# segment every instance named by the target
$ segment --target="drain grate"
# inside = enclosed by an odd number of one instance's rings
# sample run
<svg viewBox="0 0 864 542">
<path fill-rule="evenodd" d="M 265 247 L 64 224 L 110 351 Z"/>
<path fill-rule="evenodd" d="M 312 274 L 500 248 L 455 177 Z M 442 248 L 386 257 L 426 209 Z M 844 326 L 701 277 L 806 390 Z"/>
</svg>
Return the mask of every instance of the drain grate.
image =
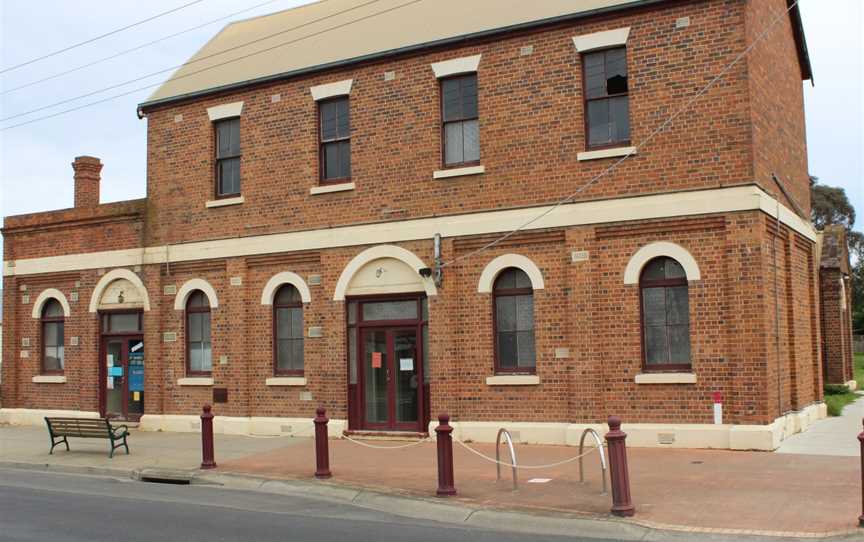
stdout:
<svg viewBox="0 0 864 542">
<path fill-rule="evenodd" d="M 181 471 L 157 469 L 145 469 L 138 472 L 137 479 L 142 482 L 178 485 L 188 485 L 192 484 L 193 472 Z"/>
</svg>

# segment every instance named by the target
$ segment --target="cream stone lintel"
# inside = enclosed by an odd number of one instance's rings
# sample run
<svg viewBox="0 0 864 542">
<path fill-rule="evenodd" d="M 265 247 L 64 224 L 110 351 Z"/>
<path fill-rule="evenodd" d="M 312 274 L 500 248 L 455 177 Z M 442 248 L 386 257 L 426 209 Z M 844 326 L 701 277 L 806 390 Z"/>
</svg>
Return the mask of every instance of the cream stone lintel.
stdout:
<svg viewBox="0 0 864 542">
<path fill-rule="evenodd" d="M 349 95 L 353 84 L 353 79 L 346 80 L 320 85 L 309 87 L 314 101 L 318 101 L 339 96 Z"/>
<path fill-rule="evenodd" d="M 174 306 L 175 310 L 185 310 L 187 300 L 190 294 L 196 290 L 202 291 L 208 298 L 211 310 L 218 307 L 218 298 L 214 288 L 205 279 L 195 279 L 191 279 L 185 283 L 179 288 L 175 298 Z"/>
<path fill-rule="evenodd" d="M 245 198 L 242 195 L 237 197 L 225 198 L 220 199 L 212 200 L 205 202 L 205 208 L 215 208 L 236 205 L 242 204 L 245 202 Z"/>
<path fill-rule="evenodd" d="M 355 183 L 351 182 L 346 183 L 320 185 L 310 188 L 310 194 L 314 195 L 338 192 L 349 191 L 355 190 Z"/>
<path fill-rule="evenodd" d="M 433 179 L 443 179 L 456 177 L 467 176 L 482 174 L 486 171 L 484 165 L 472 166 L 439 170 L 433 171 Z"/>
<path fill-rule="evenodd" d="M 35 383 L 58 384 L 62 384 L 67 382 L 66 376 L 62 375 L 37 375 L 32 377 L 32 382 Z"/>
<path fill-rule="evenodd" d="M 480 277 L 478 287 L 478 293 L 491 293 L 493 288 L 494 282 L 500 272 L 507 268 L 514 267 L 522 270 L 527 274 L 531 282 L 533 290 L 541 290 L 545 288 L 542 272 L 533 261 L 524 256 L 516 254 L 505 254 L 497 257 L 490 261 L 483 270 Z"/>
<path fill-rule="evenodd" d="M 121 279 L 127 280 L 137 288 L 142 298 L 144 311 L 150 311 L 149 298 L 146 287 L 136 273 L 128 269 L 118 268 L 110 271 L 101 277 L 94 288 L 89 305 L 89 312 L 93 313 L 97 312 L 102 295 L 107 287 L 116 280 Z M 63 270 L 89 269 L 125 265 L 141 265 L 145 249 L 133 249 L 138 256 L 137 261 L 128 263 L 118 263 L 122 262 L 128 262 L 129 251 L 110 251 L 77 255 L 70 256 L 74 259 L 85 257 L 92 261 L 92 266 L 80 267 L 64 267 Z M 114 258 L 110 256 L 117 252 L 121 253 L 119 258 Z M 56 269 L 46 269 L 42 272 L 54 271 Z"/>
<path fill-rule="evenodd" d="M 59 290 L 52 288 L 48 288 L 40 293 L 33 304 L 31 316 L 35 319 L 40 319 L 43 307 L 50 299 L 55 299 L 60 303 L 65 317 L 70 317 L 71 311 L 69 303 L 64 294 Z"/>
<path fill-rule="evenodd" d="M 635 375 L 635 384 L 696 384 L 696 375 L 693 373 L 644 373 Z"/>
<path fill-rule="evenodd" d="M 211 377 L 185 377 L 177 379 L 177 385 L 182 386 L 212 386 L 215 380 Z"/>
<path fill-rule="evenodd" d="M 777 201 L 754 184 L 731 187 L 677 192 L 567 204 L 554 208 L 543 206 L 349 226 L 186 243 L 168 246 L 163 245 L 140 248 L 4 261 L 4 276 L 20 276 L 43 273 L 192 261 L 203 259 L 240 257 L 281 252 L 291 252 L 430 239 L 436 231 L 445 238 L 506 232 L 521 227 L 526 231 L 541 229 L 630 221 L 759 210 L 772 217 L 776 217 Z M 780 221 L 811 241 L 815 240 L 815 230 L 792 211 L 780 205 Z M 94 313 L 101 291 L 94 295 L 90 310 Z M 149 310 L 149 301 L 144 294 L 144 310 Z"/>
<path fill-rule="evenodd" d="M 267 386 L 307 386 L 307 381 L 305 377 L 271 377 L 267 378 L 265 382 Z"/>
<path fill-rule="evenodd" d="M 241 115 L 244 103 L 243 101 L 225 104 L 224 104 L 207 108 L 208 117 L 211 122 L 227 118 L 238 117 Z"/>
<path fill-rule="evenodd" d="M 585 161 L 617 157 L 621 157 L 629 155 L 633 155 L 637 154 L 637 147 L 614 147 L 616 148 L 603 149 L 591 151 L 579 152 L 577 155 L 577 161 Z"/>
<path fill-rule="evenodd" d="M 630 27 L 621 28 L 577 36 L 572 37 L 577 52 L 583 53 L 604 48 L 627 45 L 626 44 L 629 37 Z"/>
<path fill-rule="evenodd" d="M 638 284 L 642 269 L 652 259 L 662 256 L 666 256 L 674 259 L 681 265 L 685 272 L 688 281 L 694 281 L 701 280 L 701 273 L 698 264 L 688 250 L 674 243 L 662 241 L 650 243 L 638 249 L 629 260 L 624 272 L 624 284 Z"/>
<path fill-rule="evenodd" d="M 270 278 L 262 291 L 261 302 L 262 305 L 272 305 L 276 291 L 284 284 L 292 284 L 299 292 L 303 303 L 311 303 L 311 293 L 309 288 L 305 281 L 298 274 L 288 271 L 277 273 L 277 274 Z"/>
<path fill-rule="evenodd" d="M 538 385 L 540 382 L 539 376 L 535 375 L 497 375 L 486 378 L 486 384 L 490 386 L 515 386 Z"/>
<path fill-rule="evenodd" d="M 436 78 L 442 78 L 467 73 L 477 72 L 482 55 L 473 55 L 475 56 L 464 57 L 452 59 L 431 64 L 431 66 Z"/>
</svg>

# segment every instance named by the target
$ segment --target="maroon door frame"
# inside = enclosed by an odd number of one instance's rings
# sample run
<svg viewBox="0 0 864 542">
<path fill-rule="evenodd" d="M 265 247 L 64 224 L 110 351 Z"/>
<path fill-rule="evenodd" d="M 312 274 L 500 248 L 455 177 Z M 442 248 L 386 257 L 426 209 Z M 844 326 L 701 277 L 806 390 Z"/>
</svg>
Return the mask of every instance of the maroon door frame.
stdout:
<svg viewBox="0 0 864 542">
<path fill-rule="evenodd" d="M 346 327 L 349 333 L 356 332 L 356 342 L 357 384 L 350 384 L 350 361 L 347 365 L 348 383 L 349 429 L 388 431 L 407 431 L 426 432 L 429 421 L 428 406 L 429 386 L 425 383 L 424 364 L 423 326 L 429 324 L 423 317 L 422 303 L 425 298 L 423 293 L 353 297 L 346 299 L 346 321 L 352 302 L 356 302 L 356 323 Z M 365 357 L 363 333 L 368 330 L 376 330 L 385 331 L 387 335 L 387 363 L 392 375 L 388 382 L 388 424 L 370 424 L 366 422 L 365 385 Z M 417 422 L 398 424 L 395 420 L 395 382 L 396 378 L 393 334 L 401 330 L 410 330 L 415 332 L 415 362 L 418 385 L 417 390 Z M 391 320 L 363 321 L 362 316 L 362 304 L 372 302 L 416 300 L 418 318 L 410 320 Z M 350 348 L 350 344 L 346 334 L 346 348 Z"/>
<path fill-rule="evenodd" d="M 124 368 L 123 385 L 123 419 L 129 420 L 128 407 L 128 345 L 129 341 L 143 341 L 143 313 L 138 310 L 117 310 L 113 311 L 98 311 L 99 344 L 98 375 L 98 393 L 99 413 L 101 417 L 107 417 L 107 368 L 106 364 L 107 346 L 108 341 L 121 341 L 123 346 L 121 350 L 121 361 Z M 113 333 L 105 330 L 104 316 L 112 314 L 125 314 L 138 314 L 139 320 L 139 332 L 121 332 Z M 129 421 L 139 421 L 136 413 L 135 419 Z M 145 358 L 145 372 L 146 370 L 146 356 Z"/>
</svg>

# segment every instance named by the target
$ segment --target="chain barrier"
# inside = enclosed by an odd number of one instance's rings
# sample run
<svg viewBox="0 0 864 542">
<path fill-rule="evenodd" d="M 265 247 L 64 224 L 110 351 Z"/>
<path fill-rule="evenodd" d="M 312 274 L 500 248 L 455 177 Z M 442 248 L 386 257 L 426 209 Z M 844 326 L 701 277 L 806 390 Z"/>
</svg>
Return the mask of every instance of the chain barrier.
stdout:
<svg viewBox="0 0 864 542">
<path fill-rule="evenodd" d="M 454 441 L 467 450 L 481 458 L 489 462 L 509 467 L 515 467 L 519 469 L 542 469 L 555 467 L 576 461 L 583 457 L 588 455 L 599 449 L 595 447 L 589 449 L 588 451 L 571 458 L 557 462 L 543 465 L 516 465 L 503 461 L 497 460 L 482 453 L 472 448 L 463 442 L 458 440 Z"/>
<path fill-rule="evenodd" d="M 346 435 L 342 435 L 345 439 L 356 444 L 364 447 L 373 449 L 392 450 L 409 448 L 415 446 L 428 442 L 432 441 L 431 437 L 427 437 L 416 442 L 412 442 L 407 444 L 401 445 L 386 446 L 374 445 L 364 442 L 356 440 Z"/>
</svg>

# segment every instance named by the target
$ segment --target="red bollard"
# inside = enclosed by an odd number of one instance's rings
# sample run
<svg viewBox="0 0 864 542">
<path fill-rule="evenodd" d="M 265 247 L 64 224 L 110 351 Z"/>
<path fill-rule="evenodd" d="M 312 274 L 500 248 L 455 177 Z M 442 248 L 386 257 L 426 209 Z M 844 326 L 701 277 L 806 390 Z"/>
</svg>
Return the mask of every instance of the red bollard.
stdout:
<svg viewBox="0 0 864 542">
<path fill-rule="evenodd" d="M 635 508 L 631 499 L 629 476 L 626 452 L 626 433 L 620 430 L 621 420 L 616 416 L 609 416 L 608 423 L 610 430 L 605 436 L 609 461 L 610 477 L 612 492 L 613 505 L 610 512 L 615 516 L 629 517 L 635 515 Z"/>
<path fill-rule="evenodd" d="M 862 513 L 859 517 L 859 527 L 864 527 L 864 430 L 857 437 L 859 441 L 861 449 L 861 462 L 862 476 L 861 474 L 862 482 Z M 864 420 L 861 421 L 864 423 Z"/>
<path fill-rule="evenodd" d="M 202 452 L 202 458 L 201 469 L 212 469 L 217 467 L 214 457 L 213 415 L 210 404 L 203 405 L 203 412 L 201 416 Z"/>
<path fill-rule="evenodd" d="M 322 407 L 318 407 L 316 411 L 316 418 L 314 419 L 315 429 L 315 438 L 316 466 L 315 477 L 321 479 L 331 478 L 332 474 L 329 467 L 329 454 L 328 431 L 327 426 L 329 419 L 325 416 L 326 410 Z"/>
<path fill-rule="evenodd" d="M 453 454 L 452 445 L 452 434 L 453 429 L 449 424 L 450 416 L 445 413 L 439 414 L 439 425 L 435 430 L 437 438 L 438 487 L 436 493 L 437 496 L 452 496 L 457 494 L 454 482 Z"/>
</svg>

